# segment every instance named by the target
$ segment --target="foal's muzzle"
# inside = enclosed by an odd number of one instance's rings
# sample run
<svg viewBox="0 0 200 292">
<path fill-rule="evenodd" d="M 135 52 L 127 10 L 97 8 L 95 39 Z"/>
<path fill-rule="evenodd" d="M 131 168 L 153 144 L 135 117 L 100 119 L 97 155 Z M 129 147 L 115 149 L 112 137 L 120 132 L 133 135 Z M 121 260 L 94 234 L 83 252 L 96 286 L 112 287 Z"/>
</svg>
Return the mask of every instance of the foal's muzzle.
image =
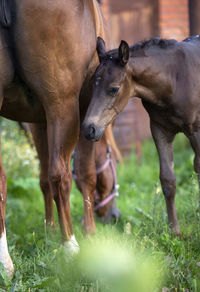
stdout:
<svg viewBox="0 0 200 292">
<path fill-rule="evenodd" d="M 91 141 L 95 142 L 101 139 L 102 136 L 104 131 L 104 128 L 97 127 L 94 123 L 93 125 L 93 123 L 88 125 L 88 124 L 83 123 L 82 128 L 83 134 L 85 137 L 87 139 Z"/>
<path fill-rule="evenodd" d="M 121 213 L 119 209 L 117 208 L 115 200 L 114 199 L 112 206 L 108 211 L 106 215 L 104 216 L 103 221 L 103 222 L 108 223 L 110 223 L 114 221 L 112 220 L 116 221 L 121 217 Z"/>
</svg>

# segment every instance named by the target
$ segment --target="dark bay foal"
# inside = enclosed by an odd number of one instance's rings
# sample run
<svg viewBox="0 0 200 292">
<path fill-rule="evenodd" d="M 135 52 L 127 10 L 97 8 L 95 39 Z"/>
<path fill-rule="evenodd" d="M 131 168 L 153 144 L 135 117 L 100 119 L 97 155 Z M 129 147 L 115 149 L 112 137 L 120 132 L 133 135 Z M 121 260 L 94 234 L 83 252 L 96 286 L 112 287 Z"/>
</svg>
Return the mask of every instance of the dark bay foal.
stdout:
<svg viewBox="0 0 200 292">
<path fill-rule="evenodd" d="M 194 163 L 194 167 L 200 182 L 200 37 L 198 35 L 186 39 L 181 42 L 156 38 L 143 42 L 137 44 L 129 48 L 128 44 L 123 40 L 118 49 L 113 50 L 106 52 L 104 41 L 98 37 L 97 47 L 100 63 L 92 79 L 93 86 L 92 99 L 85 118 L 83 126 L 83 131 L 86 138 L 93 141 L 97 141 L 102 135 L 106 126 L 121 112 L 127 103 L 130 97 L 140 97 L 149 115 L 152 135 L 157 148 L 160 162 L 160 179 L 167 206 L 168 220 L 171 227 L 178 235 L 180 235 L 175 204 L 176 180 L 173 164 L 173 142 L 175 135 L 179 132 L 183 132 L 188 138 L 195 153 Z"/>
</svg>

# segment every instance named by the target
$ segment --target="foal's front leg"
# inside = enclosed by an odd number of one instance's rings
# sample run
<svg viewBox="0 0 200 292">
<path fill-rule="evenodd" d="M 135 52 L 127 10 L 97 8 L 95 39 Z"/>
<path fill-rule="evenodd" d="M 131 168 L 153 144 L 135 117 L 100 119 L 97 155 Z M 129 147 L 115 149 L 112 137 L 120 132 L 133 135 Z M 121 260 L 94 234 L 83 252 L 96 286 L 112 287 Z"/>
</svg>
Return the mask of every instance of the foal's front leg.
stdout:
<svg viewBox="0 0 200 292">
<path fill-rule="evenodd" d="M 1 154 L 0 157 L 0 261 L 3 265 L 7 274 L 11 278 L 13 277 L 14 269 L 14 267 L 8 251 L 7 241 L 6 237 L 5 220 L 5 211 L 7 195 L 7 190 L 6 175 L 2 165 L 1 158 Z"/>
<path fill-rule="evenodd" d="M 151 122 L 151 130 L 154 141 L 156 145 L 159 157 L 160 165 L 160 179 L 162 187 L 163 193 L 164 194 L 167 208 L 168 217 L 168 221 L 173 231 L 178 235 L 180 235 L 180 230 L 178 224 L 177 214 L 175 205 L 176 183 L 176 178 L 174 173 L 173 150 L 173 142 L 175 135 L 169 132 L 164 129 L 159 125 L 152 121 Z"/>
</svg>

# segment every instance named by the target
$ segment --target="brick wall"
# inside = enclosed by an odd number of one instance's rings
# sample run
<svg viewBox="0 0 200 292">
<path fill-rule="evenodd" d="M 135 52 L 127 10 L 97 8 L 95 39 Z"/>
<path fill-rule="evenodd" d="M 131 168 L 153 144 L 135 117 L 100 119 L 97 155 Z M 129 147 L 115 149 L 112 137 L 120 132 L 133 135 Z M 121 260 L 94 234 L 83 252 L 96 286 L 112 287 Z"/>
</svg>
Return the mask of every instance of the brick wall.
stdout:
<svg viewBox="0 0 200 292">
<path fill-rule="evenodd" d="M 182 40 L 183 39 L 189 35 L 189 17 L 188 4 L 188 0 L 159 0 L 159 25 L 160 35 L 165 38 L 173 38 L 178 40 Z"/>
</svg>

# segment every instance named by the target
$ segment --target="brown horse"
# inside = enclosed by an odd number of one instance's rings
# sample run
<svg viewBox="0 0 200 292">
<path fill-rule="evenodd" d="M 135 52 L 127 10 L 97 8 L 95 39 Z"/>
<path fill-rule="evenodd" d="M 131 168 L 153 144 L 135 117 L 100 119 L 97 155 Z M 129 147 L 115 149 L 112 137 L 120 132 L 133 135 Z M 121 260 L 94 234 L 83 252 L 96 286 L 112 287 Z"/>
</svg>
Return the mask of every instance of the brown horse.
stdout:
<svg viewBox="0 0 200 292">
<path fill-rule="evenodd" d="M 183 132 L 188 138 L 195 153 L 194 164 L 194 168 L 198 175 L 200 182 L 200 73 L 200 36 L 197 35 L 180 42 L 173 40 L 167 40 L 156 38 L 143 42 L 137 44 L 129 48 L 128 44 L 123 40 L 118 49 L 110 51 L 106 53 L 105 44 L 100 37 L 97 42 L 97 47 L 100 63 L 92 79 L 93 83 L 92 99 L 85 118 L 83 126 L 83 130 L 86 137 L 93 141 L 97 141 L 101 136 L 105 128 L 122 110 L 127 103 L 130 97 L 136 96 L 141 98 L 144 106 L 148 113 L 150 118 L 152 136 L 155 142 L 158 152 L 160 163 L 160 179 L 166 202 L 169 222 L 173 230 L 179 235 L 180 231 L 178 223 L 175 204 L 176 182 L 173 165 L 173 142 L 175 135 L 179 132 Z"/>
<path fill-rule="evenodd" d="M 67 252 L 77 252 L 79 247 L 74 235 L 71 219 L 69 197 L 71 186 L 71 177 L 70 162 L 71 154 L 78 140 L 80 124 L 86 112 L 90 99 L 88 82 L 98 63 L 96 52 L 96 36 L 106 37 L 103 18 L 97 0 L 57 0 L 49 2 L 48 0 L 0 0 L 0 44 L 1 48 L 0 57 L 1 63 L 0 104 L 1 108 L 0 115 L 18 121 L 34 123 L 45 123 L 36 126 L 38 133 L 43 127 L 41 144 L 45 152 L 45 166 L 48 171 L 48 177 L 51 191 L 57 207 L 64 245 Z M 82 143 L 88 146 L 85 155 L 87 162 L 82 167 L 84 177 L 82 187 L 85 211 L 84 222 L 88 232 L 95 232 L 93 209 L 93 196 L 96 184 L 95 166 L 94 155 L 95 151 L 93 143 L 87 142 L 81 137 Z M 8 252 L 6 238 L 5 221 L 6 186 L 5 173 L 0 163 L 0 192 L 1 196 L 0 205 L 0 260 L 3 264 L 8 275 L 12 278 L 13 272 L 13 265 Z"/>
</svg>

